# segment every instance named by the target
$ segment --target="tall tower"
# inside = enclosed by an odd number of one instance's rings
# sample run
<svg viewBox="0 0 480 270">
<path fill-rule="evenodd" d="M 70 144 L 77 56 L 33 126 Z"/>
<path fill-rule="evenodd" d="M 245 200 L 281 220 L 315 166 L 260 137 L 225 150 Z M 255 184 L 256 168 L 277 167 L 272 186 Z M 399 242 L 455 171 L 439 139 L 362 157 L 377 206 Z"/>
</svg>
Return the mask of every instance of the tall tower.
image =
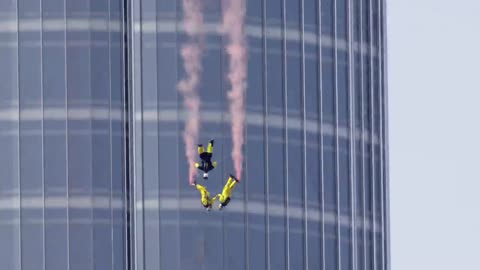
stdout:
<svg viewBox="0 0 480 270">
<path fill-rule="evenodd" d="M 188 184 L 189 171 L 183 134 L 188 115 L 177 85 L 186 75 L 181 50 L 190 38 L 183 22 L 185 14 L 180 0 L 5 0 L 0 3 L 0 261 L 5 269 L 82 269 L 262 269 L 389 270 L 388 165 L 385 0 L 247 0 L 243 29 L 248 51 L 242 181 L 235 187 L 231 203 L 223 210 L 206 212 L 201 205 L 198 192 Z M 226 49 L 228 41 L 220 25 L 229 1 L 202 0 L 201 68 L 198 86 L 200 125 L 198 143 L 207 143 L 210 138 L 215 138 L 214 157 L 218 164 L 206 182 L 198 178 L 214 194 L 219 193 L 229 174 L 233 173 L 231 121 L 227 96 L 231 87 L 228 78 L 229 58 Z"/>
</svg>

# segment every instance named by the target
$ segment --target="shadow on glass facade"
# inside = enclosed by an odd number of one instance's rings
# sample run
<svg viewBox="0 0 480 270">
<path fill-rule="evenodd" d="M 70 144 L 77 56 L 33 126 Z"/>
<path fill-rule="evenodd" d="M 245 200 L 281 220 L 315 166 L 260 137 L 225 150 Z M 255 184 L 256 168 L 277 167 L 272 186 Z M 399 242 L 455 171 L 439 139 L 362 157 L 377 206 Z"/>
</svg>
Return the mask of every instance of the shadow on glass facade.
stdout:
<svg viewBox="0 0 480 270">
<path fill-rule="evenodd" d="M 188 185 L 188 170 L 182 136 L 185 116 L 182 97 L 177 90 L 177 82 L 185 76 L 180 50 L 187 38 L 182 25 L 183 14 L 180 0 L 104 0 L 100 1 L 54 0 L 0 0 L 0 212 L 0 261 L 5 269 L 237 269 L 268 269 L 389 270 L 387 141 L 386 135 L 385 0 L 248 0 L 245 30 L 249 51 L 246 103 L 247 107 L 244 179 L 235 189 L 232 201 L 223 211 L 205 212 L 195 189 Z M 219 163 L 206 184 L 211 193 L 219 193 L 233 167 L 230 154 L 232 146 L 226 93 L 229 88 L 227 79 L 228 58 L 224 50 L 226 42 L 220 31 L 223 1 L 205 0 L 205 41 L 200 94 L 202 102 L 200 142 L 215 138 L 215 158 Z"/>
</svg>

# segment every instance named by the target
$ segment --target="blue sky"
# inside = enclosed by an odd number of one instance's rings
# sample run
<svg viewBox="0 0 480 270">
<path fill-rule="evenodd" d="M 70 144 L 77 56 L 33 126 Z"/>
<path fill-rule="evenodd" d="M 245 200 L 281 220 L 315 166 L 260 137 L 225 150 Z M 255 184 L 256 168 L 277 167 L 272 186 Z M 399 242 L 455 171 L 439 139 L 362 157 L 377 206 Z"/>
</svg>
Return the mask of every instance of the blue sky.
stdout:
<svg viewBox="0 0 480 270">
<path fill-rule="evenodd" d="M 392 270 L 471 270 L 480 270 L 480 0 L 387 0 L 389 91 L 391 240 Z"/>
</svg>

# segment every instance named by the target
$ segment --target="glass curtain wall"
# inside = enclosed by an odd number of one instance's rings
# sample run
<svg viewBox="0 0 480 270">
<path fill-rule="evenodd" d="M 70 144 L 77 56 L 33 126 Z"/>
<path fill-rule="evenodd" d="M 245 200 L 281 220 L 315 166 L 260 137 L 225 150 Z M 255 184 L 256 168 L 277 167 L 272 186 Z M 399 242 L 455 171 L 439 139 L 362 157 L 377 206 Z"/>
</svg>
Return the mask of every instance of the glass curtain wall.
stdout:
<svg viewBox="0 0 480 270">
<path fill-rule="evenodd" d="M 3 269 L 62 269 L 125 269 L 123 188 L 124 183 L 123 126 L 122 122 L 123 70 L 122 1 L 30 0 L 6 0 L 0 2 L 0 163 L 0 258 Z"/>
<path fill-rule="evenodd" d="M 235 189 L 233 202 L 222 212 L 205 213 L 200 203 L 198 191 L 188 185 L 188 170 L 182 134 L 186 115 L 183 105 L 183 97 L 177 92 L 177 84 L 185 75 L 181 47 L 188 40 L 182 24 L 183 14 L 181 1 L 170 0 L 164 1 L 147 0 L 132 3 L 132 82 L 134 173 L 135 215 L 134 228 L 137 264 L 146 269 L 195 269 L 199 267 L 239 269 L 317 269 L 320 264 L 326 269 L 387 269 L 386 241 L 386 207 L 385 136 L 383 0 L 301 0 L 295 1 L 277 0 L 247 1 L 245 32 L 249 54 L 246 99 L 246 137 L 243 181 Z M 206 184 L 212 194 L 219 192 L 233 166 L 230 158 L 231 140 L 227 95 L 228 57 L 225 52 L 226 39 L 221 34 L 222 1 L 204 1 L 205 20 L 201 83 L 198 90 L 202 102 L 201 115 L 200 143 L 206 144 L 210 138 L 215 138 L 214 157 L 219 163 Z"/>
<path fill-rule="evenodd" d="M 0 2 L 0 187 L 0 259 L 7 269 L 211 269 L 388 269 L 388 169 L 385 40 L 385 0 L 247 0 L 244 32 L 248 43 L 248 67 L 246 83 L 246 123 L 242 182 L 236 186 L 231 203 L 221 212 L 215 209 L 208 214 L 201 205 L 198 190 L 188 185 L 188 171 L 183 134 L 186 115 L 177 85 L 186 75 L 180 48 L 188 41 L 182 22 L 184 14 L 180 0 L 87 0 L 6 0 Z M 219 164 L 205 184 L 213 195 L 220 192 L 233 168 L 231 157 L 232 141 L 227 94 L 230 88 L 227 78 L 229 62 L 225 49 L 227 40 L 221 31 L 221 21 L 227 1 L 204 0 L 204 32 L 201 79 L 199 87 L 201 124 L 199 143 L 207 144 L 209 139 L 215 138 L 214 158 Z"/>
</svg>

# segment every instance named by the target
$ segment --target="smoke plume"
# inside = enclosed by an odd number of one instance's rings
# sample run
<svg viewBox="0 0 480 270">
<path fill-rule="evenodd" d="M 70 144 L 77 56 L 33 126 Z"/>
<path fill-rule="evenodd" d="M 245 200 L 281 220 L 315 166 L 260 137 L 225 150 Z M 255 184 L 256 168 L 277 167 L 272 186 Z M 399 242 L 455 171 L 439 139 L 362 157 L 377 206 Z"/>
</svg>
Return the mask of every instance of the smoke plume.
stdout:
<svg viewBox="0 0 480 270">
<path fill-rule="evenodd" d="M 228 94 L 230 112 L 231 118 L 232 140 L 233 148 L 231 153 L 237 178 L 241 179 L 243 159 L 242 147 L 244 143 L 245 104 L 245 83 L 247 72 L 247 51 L 246 40 L 244 32 L 246 5 L 245 0 L 228 0 L 223 10 L 223 19 L 222 30 L 228 41 L 226 51 L 229 57 L 229 69 L 228 78 L 231 88 Z"/>
<path fill-rule="evenodd" d="M 198 140 L 198 136 L 200 125 L 200 119 L 199 112 L 201 103 L 198 92 L 202 68 L 201 62 L 202 56 L 203 24 L 202 1 L 198 0 L 183 0 L 183 8 L 184 16 L 183 23 L 185 31 L 188 36 L 188 41 L 181 47 L 181 54 L 183 61 L 186 74 L 186 77 L 178 83 L 178 89 L 182 94 L 184 98 L 184 106 L 187 114 L 183 136 L 185 144 L 186 155 L 189 165 L 189 182 L 193 183 L 196 173 L 196 169 L 194 165 L 196 156 L 196 150 L 195 146 Z"/>
</svg>

